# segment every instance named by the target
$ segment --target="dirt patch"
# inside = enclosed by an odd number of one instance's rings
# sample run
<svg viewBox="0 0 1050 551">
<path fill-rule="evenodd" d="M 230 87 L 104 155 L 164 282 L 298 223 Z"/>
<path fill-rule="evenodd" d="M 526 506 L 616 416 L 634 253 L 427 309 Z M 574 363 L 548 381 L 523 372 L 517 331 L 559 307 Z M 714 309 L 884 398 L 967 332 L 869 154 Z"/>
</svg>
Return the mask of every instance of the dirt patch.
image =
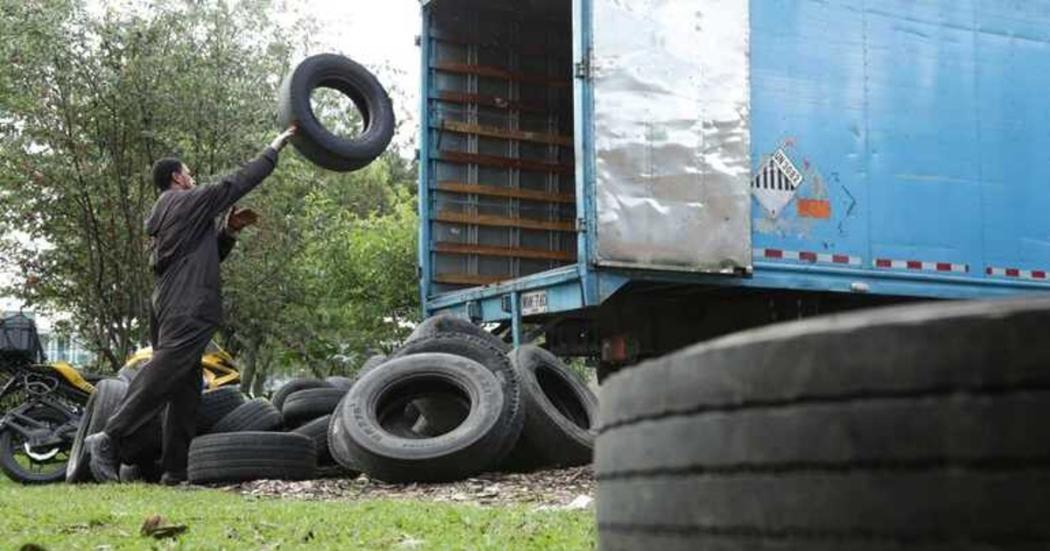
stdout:
<svg viewBox="0 0 1050 551">
<path fill-rule="evenodd" d="M 400 499 L 427 500 L 437 502 L 473 504 L 482 506 L 520 504 L 533 505 L 544 508 L 565 509 L 586 508 L 592 504 L 594 493 L 594 481 L 590 466 L 568 469 L 519 474 L 501 473 L 489 473 L 459 482 L 442 484 L 387 484 L 362 475 L 354 479 L 340 478 L 325 478 L 299 482 L 268 480 L 255 481 L 224 487 L 220 489 L 247 496 L 318 500 Z"/>
</svg>

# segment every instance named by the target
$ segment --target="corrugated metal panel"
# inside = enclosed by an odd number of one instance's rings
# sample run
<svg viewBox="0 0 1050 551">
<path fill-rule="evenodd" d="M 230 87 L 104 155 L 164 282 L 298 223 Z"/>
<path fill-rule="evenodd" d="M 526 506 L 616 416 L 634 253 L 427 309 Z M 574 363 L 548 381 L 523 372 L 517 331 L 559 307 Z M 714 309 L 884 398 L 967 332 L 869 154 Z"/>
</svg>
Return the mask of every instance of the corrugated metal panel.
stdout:
<svg viewBox="0 0 1050 551">
<path fill-rule="evenodd" d="M 748 2 L 739 0 L 594 0 L 592 69 L 596 182 L 596 259 L 599 264 L 677 270 L 727 272 L 750 265 L 750 100 L 748 48 L 750 31 Z"/>
<path fill-rule="evenodd" d="M 429 149 L 427 153 L 428 250 L 434 295 L 468 286 L 490 284 L 564 266 L 576 261 L 574 153 L 571 75 L 571 18 L 568 10 L 521 10 L 513 3 L 461 0 L 428 7 L 428 94 L 426 112 Z"/>
</svg>

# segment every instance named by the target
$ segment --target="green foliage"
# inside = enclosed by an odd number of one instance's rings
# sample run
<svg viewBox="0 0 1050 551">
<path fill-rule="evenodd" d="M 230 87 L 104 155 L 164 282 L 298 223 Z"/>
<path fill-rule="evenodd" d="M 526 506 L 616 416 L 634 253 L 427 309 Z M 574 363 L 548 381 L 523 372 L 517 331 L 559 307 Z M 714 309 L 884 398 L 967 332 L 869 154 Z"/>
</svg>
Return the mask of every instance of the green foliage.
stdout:
<svg viewBox="0 0 1050 551">
<path fill-rule="evenodd" d="M 0 264 L 15 274 L 16 285 L 2 291 L 22 298 L 35 308 L 71 313 L 71 326 L 103 359 L 104 367 L 115 368 L 145 337 L 152 277 L 147 268 L 143 220 L 156 196 L 148 171 L 158 157 L 180 156 L 202 182 L 251 158 L 273 135 L 278 84 L 292 62 L 310 50 L 311 21 L 277 24 L 274 7 L 267 0 L 154 2 L 92 16 L 78 0 L 0 1 L 0 155 Z M 245 385 L 259 388 L 268 372 L 307 369 L 317 374 L 348 370 L 368 350 L 385 347 L 405 333 L 399 323 L 416 316 L 414 165 L 391 153 L 366 170 L 351 175 L 323 172 L 289 150 L 283 153 L 277 172 L 243 202 L 261 213 L 261 225 L 246 231 L 224 268 L 227 321 L 222 331 L 226 345 L 243 360 Z M 352 132 L 357 119 L 344 98 L 319 93 L 313 100 L 323 118 Z"/>
</svg>

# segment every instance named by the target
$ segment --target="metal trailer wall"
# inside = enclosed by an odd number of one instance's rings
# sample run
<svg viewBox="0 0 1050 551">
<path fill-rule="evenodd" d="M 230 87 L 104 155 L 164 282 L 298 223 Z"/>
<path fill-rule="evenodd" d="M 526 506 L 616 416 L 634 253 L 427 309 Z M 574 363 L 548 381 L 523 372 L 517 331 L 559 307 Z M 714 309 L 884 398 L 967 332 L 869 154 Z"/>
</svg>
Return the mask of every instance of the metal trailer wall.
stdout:
<svg viewBox="0 0 1050 551">
<path fill-rule="evenodd" d="M 597 307 L 620 290 L 651 282 L 775 292 L 826 292 L 876 297 L 975 298 L 1050 291 L 1050 187 L 1045 180 L 1050 172 L 1050 106 L 1043 97 L 1050 74 L 1050 2 L 978 0 L 572 0 L 572 65 L 558 61 L 556 74 L 572 76 L 571 94 L 575 159 L 563 147 L 530 160 L 572 166 L 574 173 L 547 171 L 541 191 L 575 196 L 573 207 L 547 207 L 547 222 L 576 223 L 542 248 L 564 255 L 538 264 L 507 263 L 489 272 L 472 256 L 456 269 L 487 276 L 452 287 L 440 281 L 447 262 L 435 236 L 441 162 L 434 112 L 441 77 L 434 56 L 441 43 L 432 20 L 440 14 L 465 17 L 484 6 L 506 5 L 463 0 L 435 0 L 424 3 L 423 61 L 425 130 L 422 134 L 421 243 L 422 286 L 427 313 L 452 310 L 479 320 L 553 319 L 553 314 Z M 547 24 L 519 32 L 545 34 L 547 38 L 526 40 L 531 49 L 560 43 L 567 26 Z M 571 4 L 548 0 L 514 3 L 515 13 L 527 17 Z M 743 219 L 732 206 L 724 217 L 708 216 L 711 205 L 737 205 L 733 197 L 743 199 Z M 565 106 L 556 109 L 558 137 L 570 137 Z M 522 248 L 511 230 L 499 247 Z M 695 47 L 696 57 L 683 54 L 683 44 Z M 717 64 L 719 54 L 741 62 Z M 467 196 L 465 200 L 481 208 L 482 198 Z M 520 187 L 511 171 L 507 186 Z"/>
</svg>

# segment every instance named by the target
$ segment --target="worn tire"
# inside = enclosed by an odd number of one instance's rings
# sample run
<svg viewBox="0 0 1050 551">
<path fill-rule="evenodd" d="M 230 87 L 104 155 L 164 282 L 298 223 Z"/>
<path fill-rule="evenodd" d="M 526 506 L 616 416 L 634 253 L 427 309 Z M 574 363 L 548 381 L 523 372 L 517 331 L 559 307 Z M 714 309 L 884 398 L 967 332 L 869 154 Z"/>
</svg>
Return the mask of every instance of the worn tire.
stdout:
<svg viewBox="0 0 1050 551">
<path fill-rule="evenodd" d="M 75 436 L 71 450 L 66 472 L 66 481 L 70 483 L 91 482 L 93 478 L 89 466 L 90 457 L 83 445 L 84 439 L 88 436 L 103 430 L 110 416 L 117 410 L 127 391 L 127 383 L 121 379 L 112 378 L 103 380 L 95 385 L 95 391 L 90 397 L 84 409 L 84 414 Z"/>
<path fill-rule="evenodd" d="M 206 391 L 202 394 L 196 418 L 196 433 L 200 435 L 207 434 L 217 422 L 247 401 L 246 396 L 235 386 L 228 386 Z"/>
<path fill-rule="evenodd" d="M 286 424 L 290 427 L 296 427 L 305 423 L 332 413 L 347 391 L 339 388 L 316 388 L 297 391 L 286 398 L 281 412 Z"/>
<path fill-rule="evenodd" d="M 423 353 L 440 353 L 456 355 L 476 361 L 490 370 L 500 382 L 509 414 L 500 428 L 508 437 L 505 448 L 498 451 L 498 461 L 502 461 L 508 456 L 522 431 L 525 417 L 525 409 L 522 402 L 522 391 L 518 376 L 508 357 L 497 347 L 485 339 L 462 333 L 438 333 L 412 341 L 407 343 L 394 354 L 394 358 Z M 416 424 L 417 429 L 426 434 L 441 432 L 458 423 L 458 418 L 448 416 L 447 403 L 418 400 L 414 403 L 424 419 L 424 424 Z"/>
<path fill-rule="evenodd" d="M 334 461 L 328 447 L 328 429 L 331 419 L 331 414 L 310 421 L 291 431 L 295 433 L 304 435 L 308 437 L 314 442 L 317 460 L 319 466 L 333 465 Z"/>
<path fill-rule="evenodd" d="M 244 403 L 219 420 L 212 428 L 210 434 L 241 432 L 260 432 L 281 430 L 284 421 L 281 413 L 267 400 L 259 398 Z"/>
<path fill-rule="evenodd" d="M 313 378 L 296 378 L 281 386 L 272 396 L 271 401 L 278 410 L 282 409 L 285 400 L 288 396 L 297 391 L 311 388 L 329 388 L 331 385 L 325 381 Z"/>
<path fill-rule="evenodd" d="M 377 354 L 371 356 L 363 363 L 358 371 L 358 376 L 382 364 L 387 360 L 387 356 L 382 354 Z"/>
<path fill-rule="evenodd" d="M 486 470 L 495 465 L 501 451 L 512 436 L 503 430 L 511 413 L 507 407 L 500 382 L 492 372 L 478 362 L 454 355 L 429 353 L 411 355 L 388 361 L 382 369 L 372 370 L 356 382 L 333 415 L 329 429 L 329 448 L 336 461 L 346 468 L 367 473 L 370 477 L 390 482 L 420 482 L 460 480 Z M 409 438 L 392 434 L 386 425 L 390 416 L 401 417 L 407 404 L 420 397 L 461 400 L 467 404 L 462 421 L 451 431 L 434 438 Z"/>
<path fill-rule="evenodd" d="M 239 432 L 201 436 L 193 440 L 189 450 L 188 479 L 193 484 L 233 483 L 260 479 L 305 480 L 313 477 L 316 469 L 316 454 L 313 441 L 303 434 L 268 432 Z"/>
<path fill-rule="evenodd" d="M 123 380 L 127 383 L 130 384 L 141 371 L 143 365 L 141 363 L 135 366 L 124 366 L 119 369 L 117 373 L 117 378 Z"/>
<path fill-rule="evenodd" d="M 326 382 L 333 387 L 339 389 L 346 391 L 351 387 L 353 383 L 353 379 L 348 377 L 340 376 L 330 376 L 325 379 Z"/>
<path fill-rule="evenodd" d="M 528 345 L 515 349 L 509 356 L 521 381 L 525 419 L 522 433 L 507 463 L 510 468 L 524 470 L 550 466 L 566 467 L 591 464 L 598 421 L 598 400 L 586 385 L 582 382 L 554 355 L 538 346 Z"/>
<path fill-rule="evenodd" d="M 426 319 L 417 326 L 406 340 L 406 343 L 444 333 L 457 333 L 469 335 L 485 340 L 505 353 L 510 353 L 512 346 L 502 341 L 499 337 L 463 318 L 448 314 L 442 314 Z"/>
<path fill-rule="evenodd" d="M 1050 380 L 1050 340 L 1035 338 L 1050 326 L 1050 300 L 1030 299 L 1025 301 L 928 304 L 823 318 L 751 331 L 707 343 L 614 375 L 602 389 L 600 434 L 596 445 L 597 513 L 601 549 L 1038 549 L 1050 545 L 1050 526 L 1044 518 L 1050 504 Z"/>
<path fill-rule="evenodd" d="M 279 99 L 278 114 L 280 126 L 287 127 L 297 123 L 299 132 L 290 140 L 301 154 L 315 164 L 327 169 L 343 172 L 361 169 L 379 157 L 389 146 L 395 130 L 395 119 L 391 100 L 380 82 L 364 67 L 346 57 L 332 54 L 319 54 L 303 60 L 282 82 Z M 313 112 L 310 95 L 318 86 L 335 89 L 351 99 L 361 114 L 364 128 L 360 135 L 352 139 L 337 136 L 322 126 Z"/>
</svg>

